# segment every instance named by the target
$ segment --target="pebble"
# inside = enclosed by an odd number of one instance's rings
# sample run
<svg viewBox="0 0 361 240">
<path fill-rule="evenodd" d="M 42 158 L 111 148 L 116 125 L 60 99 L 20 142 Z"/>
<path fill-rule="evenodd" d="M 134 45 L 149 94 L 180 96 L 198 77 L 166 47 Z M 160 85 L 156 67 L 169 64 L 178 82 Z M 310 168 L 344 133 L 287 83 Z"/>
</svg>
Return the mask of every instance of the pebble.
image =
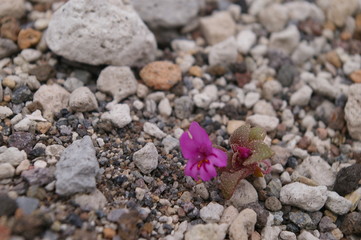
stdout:
<svg viewBox="0 0 361 240">
<path fill-rule="evenodd" d="M 54 168 L 31 168 L 33 169 L 26 170 L 22 172 L 21 177 L 27 181 L 30 185 L 43 186 L 44 186 L 54 181 L 55 176 L 54 173 Z"/>
<path fill-rule="evenodd" d="M 24 150 L 27 154 L 29 154 L 35 144 L 35 135 L 29 132 L 14 132 L 11 136 L 10 134 L 8 141 L 9 147 L 14 147 L 20 150 Z"/>
<path fill-rule="evenodd" d="M 297 68 L 292 64 L 288 63 L 284 63 L 280 68 L 277 74 L 277 78 L 283 87 L 289 87 L 291 86 L 293 82 L 295 77 L 297 76 L 298 72 Z"/>
<path fill-rule="evenodd" d="M 185 233 L 185 240 L 202 240 L 206 239 L 211 240 L 222 240 L 225 238 L 228 227 L 228 225 L 224 224 L 220 224 L 220 225 L 213 223 L 210 223 L 206 224 L 199 224 L 193 227 Z"/>
<path fill-rule="evenodd" d="M 172 150 L 178 146 L 179 146 L 179 140 L 169 135 L 167 135 L 164 139 L 163 137 L 162 143 L 164 147 L 165 152 L 168 154 L 172 151 L 170 150 Z"/>
<path fill-rule="evenodd" d="M 236 25 L 230 13 L 226 11 L 219 11 L 221 12 L 216 12 L 211 15 L 212 16 L 202 17 L 200 20 L 200 27 L 203 35 L 207 42 L 211 45 L 213 45 L 223 41 L 230 37 L 235 35 L 236 29 Z"/>
<path fill-rule="evenodd" d="M 227 124 L 227 133 L 230 135 L 238 128 L 245 124 L 245 122 L 240 120 L 229 120 Z"/>
<path fill-rule="evenodd" d="M 337 52 L 338 51 L 331 51 L 325 54 L 325 60 L 327 61 L 337 68 L 340 68 L 342 65 L 341 59 L 340 58 Z"/>
<path fill-rule="evenodd" d="M 12 98 L 11 100 L 14 104 L 18 104 L 32 100 L 33 95 L 31 90 L 30 90 L 28 86 L 20 86 L 14 90 L 12 94 Z"/>
<path fill-rule="evenodd" d="M 248 239 L 254 231 L 256 222 L 257 222 L 257 216 L 256 212 L 251 209 L 247 208 L 243 210 L 242 210 L 234 220 L 230 226 L 229 231 L 229 235 L 231 240 L 235 240 Z"/>
<path fill-rule="evenodd" d="M 34 102 L 39 102 L 41 105 L 43 109 L 42 114 L 47 120 L 52 121 L 53 119 L 54 114 L 60 112 L 60 110 L 68 107 L 69 97 L 70 97 L 70 93 L 60 86 L 56 84 L 52 84 L 54 85 L 42 85 L 35 93 L 33 99 Z"/>
<path fill-rule="evenodd" d="M 273 212 L 280 211 L 282 209 L 282 205 L 280 201 L 279 201 L 277 197 L 272 196 L 268 198 L 267 198 L 265 202 L 265 207 L 269 210 Z"/>
<path fill-rule="evenodd" d="M 28 215 L 32 213 L 32 212 L 38 208 L 39 204 L 39 200 L 35 198 L 29 197 L 18 197 L 16 200 L 16 202 L 18 206 L 23 212 L 23 213 Z"/>
<path fill-rule="evenodd" d="M 298 236 L 297 240 L 318 240 L 320 239 L 314 236 L 314 235 L 309 232 L 305 230 L 302 230 L 300 235 Z"/>
<path fill-rule="evenodd" d="M 359 70 L 352 72 L 350 75 L 350 79 L 355 83 L 361 83 L 361 70 Z"/>
<path fill-rule="evenodd" d="M 47 164 L 47 162 L 43 160 L 38 160 L 34 162 L 34 168 L 46 168 Z"/>
<path fill-rule="evenodd" d="M 279 123 L 279 119 L 276 117 L 269 116 L 265 115 L 256 114 L 249 116 L 245 120 L 255 126 L 258 126 L 263 128 L 268 132 L 272 131 L 276 129 Z"/>
<path fill-rule="evenodd" d="M 293 53 L 291 57 L 292 61 L 296 64 L 298 65 L 302 64 L 311 58 L 316 54 L 314 47 L 311 46 L 305 42 L 301 42 L 296 48 Z"/>
<path fill-rule="evenodd" d="M 351 137 L 357 140 L 361 141 L 361 123 L 359 120 L 361 117 L 361 107 L 359 103 L 360 101 L 361 103 L 361 84 L 352 84 L 349 89 L 348 98 L 345 108 L 345 119 L 347 124 L 347 128 L 349 133 Z"/>
<path fill-rule="evenodd" d="M 294 93 L 291 96 L 290 101 L 290 105 L 295 106 L 295 105 L 300 106 L 307 106 L 309 103 L 313 91 L 309 86 L 305 85 L 299 89 Z"/>
<path fill-rule="evenodd" d="M 237 186 L 235 191 L 229 202 L 238 209 L 250 203 L 252 203 L 258 201 L 258 195 L 256 190 L 251 183 L 250 183 L 246 180 L 242 179 Z"/>
<path fill-rule="evenodd" d="M 167 117 L 171 116 L 172 112 L 172 108 L 169 100 L 167 99 L 169 98 L 163 98 L 159 103 L 158 108 L 159 112 L 162 116 Z"/>
<path fill-rule="evenodd" d="M 243 54 L 247 54 L 251 49 L 252 47 L 256 42 L 257 38 L 256 34 L 252 31 L 247 29 L 240 32 L 238 34 L 236 40 L 237 38 L 237 47 L 239 52 Z"/>
<path fill-rule="evenodd" d="M 28 28 L 20 30 L 18 37 L 18 41 L 17 42 L 20 49 L 26 49 L 38 44 L 42 36 L 42 33 L 38 31 L 31 28 Z"/>
<path fill-rule="evenodd" d="M 337 193 L 332 191 L 328 191 L 327 194 L 327 200 L 325 205 L 327 209 L 331 210 L 334 213 L 338 215 L 343 215 L 347 213 L 348 213 L 351 208 L 352 204 L 349 200 L 343 197 L 338 195 Z"/>
<path fill-rule="evenodd" d="M 101 115 L 101 119 L 104 120 L 112 122 L 116 127 L 121 128 L 122 128 L 127 125 L 132 121 L 132 119 L 130 115 L 130 109 L 128 105 L 126 104 L 116 104 L 111 108 L 109 112 L 106 112 Z"/>
<path fill-rule="evenodd" d="M 6 193 L 0 193 L 0 202 L 2 203 L 0 206 L 0 216 L 12 216 L 15 212 L 17 208 L 17 204 L 15 200 L 9 197 L 10 196 Z"/>
<path fill-rule="evenodd" d="M 250 108 L 254 106 L 259 100 L 260 98 L 260 94 L 257 92 L 249 92 L 245 97 L 244 105 L 248 108 Z"/>
<path fill-rule="evenodd" d="M 147 64 L 140 72 L 140 76 L 146 85 L 153 88 L 157 90 L 168 90 L 180 81 L 182 77 L 182 73 L 179 66 L 168 61 L 157 61 Z"/>
<path fill-rule="evenodd" d="M 144 132 L 159 139 L 164 139 L 162 138 L 166 137 L 166 134 L 161 130 L 159 128 L 156 124 L 148 122 L 146 122 L 145 124 L 144 122 L 143 128 Z"/>
<path fill-rule="evenodd" d="M 295 211 L 297 212 L 290 212 L 289 215 L 289 219 L 295 224 L 302 229 L 313 229 L 313 224 L 312 220 L 308 214 L 300 211 Z"/>
<path fill-rule="evenodd" d="M 319 228 L 321 232 L 328 232 L 332 231 L 332 230 L 337 228 L 337 226 L 333 223 L 331 218 L 327 216 L 323 216 L 325 217 L 322 217 L 319 223 Z"/>
<path fill-rule="evenodd" d="M 21 54 L 21 55 L 25 60 L 25 61 L 29 62 L 33 62 L 37 60 L 41 57 L 42 53 L 40 51 L 33 49 L 23 49 L 20 54 Z"/>
<path fill-rule="evenodd" d="M 216 86 L 212 84 L 211 85 L 207 85 L 200 94 L 195 94 L 193 98 L 194 102 L 195 105 L 200 108 L 204 108 L 207 109 L 211 103 L 217 100 L 218 92 L 218 90 Z"/>
<path fill-rule="evenodd" d="M 175 106 L 174 107 L 174 111 L 177 118 L 182 119 L 186 119 L 191 116 L 193 109 L 193 103 L 192 99 L 187 96 L 183 96 L 179 98 L 177 98 L 174 102 Z"/>
<path fill-rule="evenodd" d="M 15 168 L 9 163 L 1 163 L 0 166 L 0 180 L 3 179 L 10 178 L 14 176 L 15 174 Z"/>
<path fill-rule="evenodd" d="M 290 26 L 283 30 L 279 32 L 272 33 L 270 38 L 270 42 L 269 45 L 270 49 L 280 50 L 286 54 L 288 54 L 292 53 L 294 49 L 298 46 L 300 39 L 300 34 L 296 26 L 292 25 L 290 25 Z"/>
<path fill-rule="evenodd" d="M 276 113 L 271 103 L 268 102 L 264 100 L 259 100 L 254 104 L 253 109 L 254 113 L 264 115 L 273 116 L 271 117 L 276 117 Z M 248 94 L 247 95 L 248 97 Z"/>
<path fill-rule="evenodd" d="M 24 171 L 29 169 L 30 165 L 30 161 L 26 159 L 22 161 L 21 161 L 19 165 L 17 166 L 16 170 L 15 174 L 16 172 L 16 175 L 18 175 L 22 173 Z"/>
<path fill-rule="evenodd" d="M 333 191 L 337 192 L 339 195 L 344 196 L 352 192 L 357 189 L 360 185 L 361 175 L 361 164 L 354 164 L 354 165 L 347 167 L 343 168 L 337 173 L 335 183 L 333 187 Z"/>
<path fill-rule="evenodd" d="M 15 17 L 16 18 L 20 18 L 24 15 L 26 10 L 25 3 L 23 0 L 13 0 L 15 1 L 9 0 L 3 0 L 0 9 L 0 17 L 9 16 Z"/>
<path fill-rule="evenodd" d="M 0 106 L 0 119 L 2 119 L 2 120 L 12 115 L 13 115 L 13 111 L 8 107 L 4 106 Z"/>
<path fill-rule="evenodd" d="M 210 66 L 214 66 L 218 65 L 225 66 L 230 64 L 236 62 L 237 56 L 237 43 L 235 38 L 234 37 L 230 37 L 216 44 L 211 47 L 209 52 L 208 59 Z"/>
<path fill-rule="evenodd" d="M 93 192 L 96 188 L 96 184 L 95 177 L 99 171 L 99 164 L 96 157 L 95 152 L 96 152 L 91 139 L 88 135 L 82 138 L 84 139 L 74 141 L 72 144 L 65 148 L 61 155 L 60 159 L 56 165 L 56 169 L 55 174 L 57 180 L 56 183 L 56 193 L 62 196 L 68 196 L 76 193 L 89 192 Z M 72 171 L 68 171 L 71 167 Z"/>
<path fill-rule="evenodd" d="M 2 82 L 2 85 L 5 87 L 9 87 L 10 89 L 14 89 L 17 84 L 17 82 L 20 82 L 21 80 L 18 76 L 14 75 L 10 75 L 6 77 L 5 77 Z"/>
<path fill-rule="evenodd" d="M 88 87 L 80 87 L 76 89 L 70 94 L 69 101 L 69 107 L 74 111 L 85 112 L 95 110 L 98 108 L 98 104 L 95 96 L 90 90 Z"/>
<path fill-rule="evenodd" d="M 279 236 L 281 240 L 297 240 L 296 234 L 292 232 L 288 231 L 282 231 Z"/>
<path fill-rule="evenodd" d="M 269 80 L 264 83 L 262 87 L 262 94 L 264 98 L 268 100 L 272 100 L 274 96 L 282 92 L 282 86 L 279 81 L 271 80 Z"/>
<path fill-rule="evenodd" d="M 44 64 L 35 67 L 29 70 L 29 74 L 34 75 L 35 75 L 38 81 L 43 82 L 51 78 L 55 77 L 55 71 L 53 67 L 48 64 Z"/>
<path fill-rule="evenodd" d="M 287 9 L 284 5 L 280 4 L 272 4 L 260 10 L 259 17 L 260 23 L 270 32 L 277 32 L 283 30 L 284 27 L 288 20 L 288 11 Z"/>
<path fill-rule="evenodd" d="M 154 35 L 148 29 L 134 9 L 127 2 L 122 0 L 117 3 L 110 0 L 99 2 L 85 2 L 81 0 L 76 0 L 63 4 L 52 16 L 47 29 L 46 40 L 49 47 L 53 52 L 69 60 L 94 65 L 101 65 L 128 66 L 141 65 L 153 60 L 156 52 L 156 43 Z M 83 26 L 82 32 L 74 31 L 72 26 L 79 26 Z M 74 44 L 74 42 L 83 43 L 88 44 Z M 110 29 L 113 31 L 104 31 L 104 29 Z M 109 16 L 114 16 L 110 21 Z M 117 39 L 120 41 L 113 41 Z"/>
<path fill-rule="evenodd" d="M 295 182 L 289 184 L 282 187 L 280 194 L 280 201 L 284 204 L 293 206 L 298 207 L 306 211 L 317 211 L 323 207 L 327 199 L 327 188 L 324 186 L 311 187 L 301 183 Z"/>
<path fill-rule="evenodd" d="M 112 66 L 108 66 L 101 71 L 97 80 L 97 89 L 105 93 L 110 94 L 115 102 L 119 102 L 124 99 L 136 93 L 137 89 L 137 82 L 134 75 L 132 71 L 129 67 L 121 66 L 123 67 Z"/>
<path fill-rule="evenodd" d="M 158 152 L 154 144 L 152 143 L 147 143 L 144 147 L 133 154 L 133 160 L 135 164 L 140 170 L 143 174 L 147 174 L 157 168 L 158 164 Z"/>
<path fill-rule="evenodd" d="M 202 208 L 201 207 L 200 214 L 201 219 L 207 223 L 217 223 L 219 222 L 221 217 L 224 210 L 224 207 L 221 205 L 220 204 L 211 202 L 206 206 Z"/>
<path fill-rule="evenodd" d="M 74 196 L 74 202 L 80 206 L 82 210 L 87 211 L 96 210 L 100 210 L 105 207 L 106 203 L 107 205 L 107 200 L 103 194 L 102 192 L 97 189 L 95 190 L 89 194 L 78 194 Z"/>
<path fill-rule="evenodd" d="M 263 228 L 261 232 L 261 239 L 264 240 L 277 240 L 280 233 L 282 231 L 280 227 L 276 226 L 267 226 Z"/>
<path fill-rule="evenodd" d="M 234 206 L 230 205 L 224 210 L 221 218 L 219 222 L 220 223 L 224 223 L 229 225 L 232 224 L 237 217 L 239 213 L 238 211 Z"/>
<path fill-rule="evenodd" d="M 67 91 L 72 92 L 78 88 L 83 87 L 84 85 L 84 83 L 80 80 L 74 77 L 70 77 L 65 81 L 64 86 Z"/>
<path fill-rule="evenodd" d="M 358 235 L 361 234 L 361 213 L 359 212 L 353 212 L 346 215 L 341 225 L 340 230 L 346 235 L 354 234 Z"/>
<path fill-rule="evenodd" d="M 343 27 L 345 24 L 348 17 L 352 15 L 359 6 L 358 7 L 359 4 L 357 0 L 350 0 L 345 2 L 345 3 L 340 5 L 338 0 L 334 0 L 330 1 L 330 2 L 326 12 L 327 19 L 333 23 L 338 27 Z"/>
<path fill-rule="evenodd" d="M 0 58 L 5 58 L 10 56 L 19 50 L 17 46 L 12 40 L 3 38 L 0 38 Z"/>
</svg>

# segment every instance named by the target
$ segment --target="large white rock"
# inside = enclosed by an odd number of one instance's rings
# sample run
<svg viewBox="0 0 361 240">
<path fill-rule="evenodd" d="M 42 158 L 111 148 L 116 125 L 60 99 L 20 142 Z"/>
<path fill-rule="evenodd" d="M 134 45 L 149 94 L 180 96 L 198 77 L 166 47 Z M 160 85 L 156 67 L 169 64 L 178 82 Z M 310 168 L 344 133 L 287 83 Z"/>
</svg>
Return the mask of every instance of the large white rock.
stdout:
<svg viewBox="0 0 361 240">
<path fill-rule="evenodd" d="M 48 27 L 46 35 L 46 40 L 49 47 L 53 52 L 70 60 L 95 65 L 105 64 L 114 65 L 134 65 L 143 64 L 155 59 L 156 45 L 155 37 L 144 24 L 129 2 L 124 0 L 105 0 L 101 1 L 95 0 L 72 0 L 65 4 L 54 13 Z"/>
<path fill-rule="evenodd" d="M 345 107 L 345 119 L 347 123 L 347 125 L 348 131 L 352 138 L 361 141 L 361 120 L 360 122 L 361 116 L 361 84 L 354 84 L 350 86 L 348 96 L 348 100 Z"/>
<path fill-rule="evenodd" d="M 307 106 L 311 98 L 313 91 L 308 85 L 304 85 L 294 93 L 291 96 L 290 101 L 290 105 L 295 106 L 293 105 L 303 106 Z"/>
<path fill-rule="evenodd" d="M 162 27 L 169 28 L 183 26 L 196 17 L 200 8 L 204 2 L 200 0 L 195 0 L 191 1 L 187 0 L 131 0 L 131 2 L 138 13 L 143 20 L 150 26 L 155 28 L 158 27 Z"/>
<path fill-rule="evenodd" d="M 327 199 L 327 186 L 319 186 L 315 187 L 306 185 L 298 182 L 293 183 L 289 184 L 282 187 L 280 193 L 280 201 L 285 204 L 297 207 L 304 210 L 312 212 L 317 211 L 323 207 Z"/>
<path fill-rule="evenodd" d="M 327 194 L 328 197 L 325 205 L 326 207 L 326 208 L 339 215 L 343 215 L 347 213 L 351 209 L 352 205 L 352 202 L 349 200 L 341 196 L 337 193 L 332 191 L 328 191 Z"/>
<path fill-rule="evenodd" d="M 240 32 L 237 36 L 237 46 L 239 51 L 244 54 L 247 54 L 251 48 L 255 43 L 257 39 L 257 38 L 256 34 L 252 31 L 248 29 Z"/>
</svg>

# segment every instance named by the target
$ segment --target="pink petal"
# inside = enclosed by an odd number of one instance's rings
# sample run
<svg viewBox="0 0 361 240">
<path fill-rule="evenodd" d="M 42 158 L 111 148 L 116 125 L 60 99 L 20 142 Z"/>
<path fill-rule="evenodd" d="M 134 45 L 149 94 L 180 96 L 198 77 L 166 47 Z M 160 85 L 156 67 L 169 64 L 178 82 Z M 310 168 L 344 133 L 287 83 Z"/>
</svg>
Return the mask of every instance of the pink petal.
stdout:
<svg viewBox="0 0 361 240">
<path fill-rule="evenodd" d="M 188 132 L 184 132 L 180 138 L 180 147 L 184 158 L 189 159 L 196 159 L 198 154 L 199 154 L 198 147 L 198 146 L 193 139 L 191 139 Z"/>
<path fill-rule="evenodd" d="M 200 167 L 199 172 L 200 178 L 204 181 L 208 181 L 210 180 L 217 175 L 216 169 L 215 168 L 212 164 L 208 163 L 209 164 L 203 164 L 201 168 Z"/>
<path fill-rule="evenodd" d="M 188 161 L 184 170 L 185 175 L 187 176 L 191 176 L 193 178 L 197 181 L 198 179 L 198 173 L 197 162 L 192 161 Z"/>
<path fill-rule="evenodd" d="M 204 152 L 210 152 L 211 150 L 212 144 L 206 131 L 196 122 L 192 122 L 189 128 L 189 132 L 190 132 L 192 136 L 194 141 L 202 148 Z"/>
<path fill-rule="evenodd" d="M 212 164 L 218 167 L 223 167 L 227 166 L 227 160 L 228 158 L 227 153 L 221 150 L 216 148 L 212 148 L 212 154 L 208 156 L 207 157 L 207 158 L 211 163 Z"/>
</svg>

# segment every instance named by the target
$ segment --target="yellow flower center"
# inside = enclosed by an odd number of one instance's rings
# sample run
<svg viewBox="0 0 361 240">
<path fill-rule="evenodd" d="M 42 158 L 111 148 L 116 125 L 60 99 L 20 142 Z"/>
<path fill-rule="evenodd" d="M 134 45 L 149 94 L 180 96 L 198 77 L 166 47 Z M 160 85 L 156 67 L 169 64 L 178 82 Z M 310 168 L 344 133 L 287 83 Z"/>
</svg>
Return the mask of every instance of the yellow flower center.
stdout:
<svg viewBox="0 0 361 240">
<path fill-rule="evenodd" d="M 205 159 L 204 159 L 200 161 L 199 161 L 197 165 L 197 167 L 199 170 L 201 166 L 206 163 L 209 163 L 209 160 Z"/>
</svg>

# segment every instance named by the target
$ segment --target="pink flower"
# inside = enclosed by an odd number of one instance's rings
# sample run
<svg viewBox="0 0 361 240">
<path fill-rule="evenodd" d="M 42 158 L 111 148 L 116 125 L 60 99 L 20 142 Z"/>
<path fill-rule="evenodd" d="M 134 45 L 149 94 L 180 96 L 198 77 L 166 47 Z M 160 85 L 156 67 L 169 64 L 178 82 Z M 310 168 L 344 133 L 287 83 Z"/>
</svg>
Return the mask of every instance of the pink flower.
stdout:
<svg viewBox="0 0 361 240">
<path fill-rule="evenodd" d="M 185 175 L 193 177 L 197 181 L 199 176 L 203 181 L 209 181 L 218 174 L 215 167 L 225 167 L 227 164 L 227 154 L 223 151 L 219 149 L 212 147 L 212 143 L 209 138 L 205 130 L 196 122 L 192 122 L 189 128 L 189 132 L 184 132 L 180 138 L 180 145 L 183 156 L 188 160 L 184 171 Z"/>
</svg>

